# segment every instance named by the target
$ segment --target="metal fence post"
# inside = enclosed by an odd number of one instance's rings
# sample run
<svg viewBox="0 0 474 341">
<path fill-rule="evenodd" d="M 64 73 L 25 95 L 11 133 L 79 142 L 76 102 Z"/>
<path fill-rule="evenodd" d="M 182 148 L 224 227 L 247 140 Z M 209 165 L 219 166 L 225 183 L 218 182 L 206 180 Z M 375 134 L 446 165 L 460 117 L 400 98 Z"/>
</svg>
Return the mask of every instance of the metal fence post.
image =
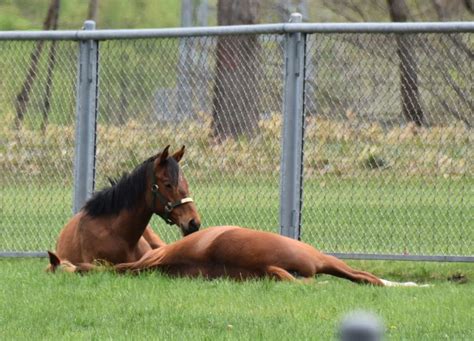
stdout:
<svg viewBox="0 0 474 341">
<path fill-rule="evenodd" d="M 81 40 L 79 44 L 78 73 L 77 87 L 76 126 L 75 156 L 74 169 L 74 193 L 73 212 L 77 213 L 92 194 L 94 189 L 95 175 L 96 128 L 98 83 L 98 40 Z M 89 20 L 84 22 L 84 30 L 95 30 L 95 22 Z"/>
<path fill-rule="evenodd" d="M 176 113 L 167 113 L 172 121 L 178 121 L 178 122 L 190 117 L 192 113 L 192 99 L 191 101 L 192 91 L 190 83 L 191 67 L 193 61 L 191 57 L 191 48 L 190 39 L 182 36 L 179 41 L 178 72 L 178 78 L 176 92 Z M 193 26 L 193 22 L 194 2 L 191 0 L 182 0 L 181 3 L 182 7 L 181 12 L 181 27 L 189 27 Z M 175 118 L 171 116 L 175 114 Z"/>
<path fill-rule="evenodd" d="M 285 236 L 291 237 L 298 240 L 300 236 L 302 197 L 302 175 L 304 119 L 304 92 L 305 70 L 306 34 L 298 32 L 296 33 L 287 33 L 285 41 L 285 75 L 283 109 L 283 123 L 281 168 L 280 183 L 280 233 Z M 292 13 L 290 20 L 291 23 L 302 23 L 302 15 L 298 13 Z"/>
</svg>

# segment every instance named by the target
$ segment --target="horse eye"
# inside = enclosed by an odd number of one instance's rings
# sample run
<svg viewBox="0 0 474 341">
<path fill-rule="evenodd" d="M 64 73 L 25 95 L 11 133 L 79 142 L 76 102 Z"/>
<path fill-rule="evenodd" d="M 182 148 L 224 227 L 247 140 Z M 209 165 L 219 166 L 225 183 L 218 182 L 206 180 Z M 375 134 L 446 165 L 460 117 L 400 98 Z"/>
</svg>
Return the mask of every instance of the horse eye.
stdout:
<svg viewBox="0 0 474 341">
<path fill-rule="evenodd" d="M 172 187 L 172 185 L 168 183 L 169 184 L 165 184 L 165 186 L 166 188 L 171 189 Z"/>
</svg>

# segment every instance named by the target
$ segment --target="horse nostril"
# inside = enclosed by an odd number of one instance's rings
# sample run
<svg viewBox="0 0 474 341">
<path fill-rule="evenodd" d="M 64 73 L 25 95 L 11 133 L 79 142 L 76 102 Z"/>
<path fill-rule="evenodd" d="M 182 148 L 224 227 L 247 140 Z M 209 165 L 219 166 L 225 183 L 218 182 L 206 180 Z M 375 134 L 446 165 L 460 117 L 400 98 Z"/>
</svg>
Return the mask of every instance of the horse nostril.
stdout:
<svg viewBox="0 0 474 341">
<path fill-rule="evenodd" d="M 188 224 L 188 228 L 190 233 L 198 231 L 200 227 L 200 223 L 197 222 L 193 219 L 191 219 Z"/>
</svg>

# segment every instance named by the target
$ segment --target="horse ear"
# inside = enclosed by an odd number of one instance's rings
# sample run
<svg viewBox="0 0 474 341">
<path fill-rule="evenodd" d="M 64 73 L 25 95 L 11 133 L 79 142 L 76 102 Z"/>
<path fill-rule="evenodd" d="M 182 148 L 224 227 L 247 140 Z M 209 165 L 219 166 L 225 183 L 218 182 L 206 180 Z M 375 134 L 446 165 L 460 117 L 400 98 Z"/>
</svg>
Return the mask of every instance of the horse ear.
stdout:
<svg viewBox="0 0 474 341">
<path fill-rule="evenodd" d="M 47 252 L 49 257 L 50 265 L 51 265 L 53 269 L 60 265 L 61 262 L 58 256 L 54 253 L 48 250 Z"/>
<path fill-rule="evenodd" d="M 161 164 L 165 162 L 169 155 L 169 149 L 170 145 L 168 145 L 168 147 L 167 145 L 163 151 L 162 151 L 159 159 L 159 163 Z"/>
<path fill-rule="evenodd" d="M 172 155 L 172 156 L 177 162 L 181 162 L 180 161 L 182 158 L 184 154 L 185 150 L 185 146 L 183 145 L 180 150 L 179 150 Z"/>
</svg>

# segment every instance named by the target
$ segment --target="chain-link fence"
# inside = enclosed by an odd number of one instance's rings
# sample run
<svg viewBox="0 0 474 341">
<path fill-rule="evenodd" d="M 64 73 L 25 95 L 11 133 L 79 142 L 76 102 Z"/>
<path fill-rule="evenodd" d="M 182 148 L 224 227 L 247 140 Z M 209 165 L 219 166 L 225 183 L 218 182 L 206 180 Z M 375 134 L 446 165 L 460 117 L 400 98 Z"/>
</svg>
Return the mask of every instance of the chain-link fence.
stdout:
<svg viewBox="0 0 474 341">
<path fill-rule="evenodd" d="M 258 38 L 259 51 L 243 52 L 248 37 L 236 36 L 226 37 L 226 50 L 240 51 L 234 70 L 218 81 L 221 89 L 227 92 L 224 96 L 215 97 L 216 79 L 216 51 L 219 38 L 206 36 L 200 37 L 151 39 L 127 40 L 111 40 L 100 43 L 99 102 L 99 115 L 97 153 L 97 188 L 107 186 L 107 176 L 116 176 L 125 170 L 131 170 L 136 165 L 169 144 L 176 150 L 185 144 L 186 150 L 182 166 L 201 215 L 204 226 L 231 224 L 257 227 L 263 229 L 278 231 L 278 218 L 280 133 L 266 126 L 272 117 L 281 117 L 281 90 L 283 82 L 283 53 L 279 37 L 275 35 L 267 35 Z M 157 216 L 152 224 L 167 241 L 178 238 L 178 228 L 168 227 Z M 256 58 L 255 62 L 254 75 L 248 74 L 248 57 Z M 181 57 L 184 44 L 187 55 Z M 238 138 L 226 137 L 238 133 Z M 266 63 L 261 61 L 266 55 Z"/>
<path fill-rule="evenodd" d="M 8 41 L 0 41 L 0 251 L 43 251 L 52 247 L 60 229 L 71 214 L 73 175 L 77 58 L 77 43 L 69 41 Z M 51 62 L 51 50 L 54 50 L 54 68 Z"/>
<path fill-rule="evenodd" d="M 370 34 L 341 34 L 310 34 L 308 38 L 305 148 L 303 238 L 316 244 L 325 250 L 353 254 L 370 254 L 385 253 L 397 255 L 472 255 L 474 250 L 473 195 L 473 109 L 473 35 L 468 33 Z"/>
<path fill-rule="evenodd" d="M 314 25 L 283 24 L 215 28 L 133 31 L 64 32 L 58 41 L 43 37 L 37 41 L 10 39 L 0 32 L 0 78 L 1 164 L 0 250 L 5 254 L 21 251 L 41 251 L 53 247 L 58 232 L 71 215 L 73 188 L 73 173 L 76 98 L 77 71 L 83 72 L 87 65 L 77 66 L 79 48 L 76 40 L 98 42 L 98 97 L 91 111 L 97 118 L 95 157 L 95 189 L 108 186 L 108 178 L 120 176 L 169 144 L 175 149 L 187 145 L 182 165 L 205 226 L 232 224 L 279 232 L 279 227 L 295 237 L 301 220 L 301 239 L 327 252 L 348 254 L 352 257 L 443 259 L 471 259 L 474 253 L 472 137 L 473 111 L 472 93 L 473 27 L 452 34 L 453 29 L 409 30 L 410 34 L 392 34 L 388 24 L 383 32 L 355 33 L 349 24 L 346 32 L 328 33 Z M 151 224 L 167 242 L 179 238 L 178 230 L 155 218 Z M 24 83 L 28 84 L 28 100 L 21 102 Z M 94 75 L 87 75 L 87 82 L 95 86 Z M 296 124 L 283 134 L 283 125 Z M 299 218 L 301 195 L 304 207 Z"/>
</svg>

